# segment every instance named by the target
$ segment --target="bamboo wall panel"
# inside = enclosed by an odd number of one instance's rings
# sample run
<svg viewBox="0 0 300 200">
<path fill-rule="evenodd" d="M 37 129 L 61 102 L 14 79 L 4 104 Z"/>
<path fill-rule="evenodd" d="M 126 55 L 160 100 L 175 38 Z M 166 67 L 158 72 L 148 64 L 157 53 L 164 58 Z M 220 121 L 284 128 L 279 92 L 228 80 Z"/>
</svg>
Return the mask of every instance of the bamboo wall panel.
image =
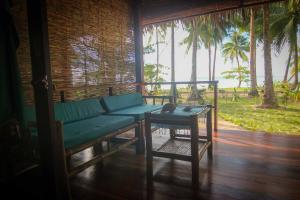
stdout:
<svg viewBox="0 0 300 200">
<path fill-rule="evenodd" d="M 50 52 L 50 59 L 52 70 L 52 78 L 55 89 L 53 97 L 54 101 L 59 101 L 59 92 L 63 90 L 67 100 L 81 99 L 90 97 L 107 95 L 108 86 L 113 86 L 115 93 L 125 93 L 134 91 L 134 87 L 123 84 L 135 82 L 134 44 L 133 25 L 133 18 L 129 0 L 47 0 L 48 28 Z M 21 42 L 20 46 L 17 53 L 26 104 L 33 104 L 33 92 L 31 84 L 31 69 L 26 10 L 26 1 L 22 0 L 15 0 L 13 10 L 14 18 Z"/>
</svg>

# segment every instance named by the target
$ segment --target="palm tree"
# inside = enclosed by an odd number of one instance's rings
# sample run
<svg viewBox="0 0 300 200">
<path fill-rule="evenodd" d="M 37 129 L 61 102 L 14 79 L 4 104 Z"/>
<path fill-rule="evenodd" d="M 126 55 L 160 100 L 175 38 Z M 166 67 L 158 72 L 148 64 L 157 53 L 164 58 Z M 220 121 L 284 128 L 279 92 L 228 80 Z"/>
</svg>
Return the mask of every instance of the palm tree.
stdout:
<svg viewBox="0 0 300 200">
<path fill-rule="evenodd" d="M 263 102 L 262 107 L 265 108 L 272 108 L 277 107 L 277 102 L 274 91 L 273 82 L 272 72 L 271 51 L 271 38 L 270 31 L 269 16 L 270 18 L 269 9 L 269 5 L 264 3 L 263 8 L 263 33 L 264 53 L 264 69 L 265 73 L 264 90 Z"/>
<path fill-rule="evenodd" d="M 242 33 L 236 30 L 234 31 L 233 31 L 231 35 L 230 40 L 223 45 L 223 49 L 222 51 L 223 55 L 225 58 L 225 62 L 226 62 L 228 58 L 233 62 L 234 58 L 237 63 L 237 68 L 239 72 L 241 67 L 241 66 L 239 58 L 244 62 L 248 62 L 248 58 L 245 53 L 249 51 L 249 44 L 246 37 L 242 35 Z M 239 82 L 238 87 L 240 87 L 242 82 L 242 75 L 243 74 L 239 73 Z"/>
<path fill-rule="evenodd" d="M 212 36 L 214 48 L 214 53 L 213 58 L 214 58 L 212 66 L 212 81 L 215 81 L 215 74 L 216 60 L 218 44 L 222 44 L 223 38 L 228 35 L 227 34 L 226 28 L 228 24 L 227 23 L 225 19 L 224 21 L 224 17 L 221 13 L 221 15 L 215 15 L 210 17 L 214 18 L 212 20 Z"/>
<path fill-rule="evenodd" d="M 155 25 L 156 41 L 156 75 L 155 82 L 158 82 L 159 80 L 159 58 L 160 52 L 159 47 L 159 43 L 163 42 L 165 39 L 166 34 L 167 30 L 167 26 L 165 25 Z M 154 86 L 155 90 L 157 90 L 157 85 Z"/>
<path fill-rule="evenodd" d="M 256 42 L 257 38 L 260 39 L 261 33 L 260 35 L 261 30 L 260 26 L 255 26 L 255 24 L 259 24 L 262 23 L 257 21 L 262 21 L 262 19 L 261 15 L 258 15 L 257 8 L 253 7 L 249 9 L 242 9 L 237 11 L 233 11 L 233 15 L 231 21 L 231 28 L 237 29 L 244 33 L 244 32 L 248 32 L 249 33 L 250 43 L 250 57 L 249 61 L 250 73 L 250 81 L 251 85 L 250 90 L 248 94 L 250 96 L 257 96 L 258 94 L 257 87 L 256 66 Z"/>
<path fill-rule="evenodd" d="M 175 82 L 175 41 L 174 37 L 175 33 L 174 29 L 175 27 L 175 23 L 173 20 L 171 23 L 171 82 Z M 171 91 L 170 89 L 171 94 L 176 95 L 176 90 L 174 94 L 174 87 L 175 87 L 172 83 L 171 87 Z"/>
<path fill-rule="evenodd" d="M 201 21 L 202 21 L 199 25 L 199 35 L 201 42 L 208 51 L 208 58 L 209 60 L 208 65 L 209 75 L 208 73 L 209 81 L 213 80 L 212 79 L 212 69 L 211 54 L 211 50 L 213 42 L 213 30 L 212 21 L 209 15 L 207 16 L 201 17 Z"/>
<path fill-rule="evenodd" d="M 285 71 L 283 82 L 285 83 L 289 82 L 287 81 L 288 79 L 288 74 L 291 60 L 292 54 L 293 52 L 291 48 L 290 47 L 288 59 Z"/>
<path fill-rule="evenodd" d="M 293 59 L 294 61 L 294 69 L 297 69 L 298 63 L 298 52 L 297 37 L 298 30 L 300 23 L 300 0 L 289 0 L 288 2 L 284 4 L 283 9 L 284 7 L 283 12 L 285 14 L 279 13 L 277 16 L 276 20 L 271 24 L 271 28 L 272 34 L 274 38 L 274 43 L 277 51 L 280 52 L 283 46 L 287 43 L 289 44 L 290 48 L 290 55 L 293 53 L 294 57 Z M 294 79 L 294 87 L 296 87 L 298 83 L 298 75 L 296 72 Z M 289 58 L 289 62 L 288 60 L 287 68 L 288 68 L 290 60 L 290 56 Z M 285 70 L 288 71 L 288 69 Z"/>
<path fill-rule="evenodd" d="M 289 64 L 293 66 L 294 66 L 291 71 L 291 75 L 289 79 L 290 81 L 293 77 L 294 78 L 295 75 L 300 72 L 300 55 L 298 54 L 298 59 L 295 61 L 298 63 L 298 67 L 296 69 L 295 66 L 295 62 L 293 61 Z M 298 49 L 298 53 L 300 51 L 300 46 Z"/>
<path fill-rule="evenodd" d="M 198 17 L 194 17 L 189 21 L 184 21 L 183 23 L 184 29 L 188 32 L 188 36 L 182 41 L 182 45 L 183 44 L 187 45 L 187 49 L 186 52 L 188 52 L 192 46 L 192 65 L 191 82 L 193 82 L 191 85 L 191 93 L 189 98 L 191 99 L 195 99 L 199 98 L 199 95 L 197 89 L 197 84 L 195 83 L 197 80 L 197 49 L 198 49 L 200 45 L 199 40 L 199 34 L 200 18 Z"/>
<path fill-rule="evenodd" d="M 251 87 L 249 92 L 249 96 L 258 96 L 257 86 L 256 69 L 256 46 L 255 27 L 255 9 L 251 7 L 250 12 L 250 51 L 250 60 L 249 64 L 250 68 L 250 77 Z"/>
<path fill-rule="evenodd" d="M 146 50 L 151 50 L 153 53 L 153 46 L 157 47 L 156 48 L 156 66 L 154 82 L 158 82 L 160 78 L 159 71 L 160 71 L 159 69 L 160 63 L 159 65 L 160 55 L 160 48 L 159 44 L 164 43 L 167 31 L 168 26 L 167 22 L 166 24 L 158 24 L 146 26 L 144 29 L 144 33 L 149 33 L 148 43 L 146 47 Z M 155 44 L 151 43 L 151 42 L 153 38 L 152 38 L 155 33 Z M 154 90 L 157 90 L 157 85 L 155 85 Z"/>
<path fill-rule="evenodd" d="M 199 35 L 202 43 L 207 50 L 208 48 L 208 54 L 209 62 L 208 66 L 209 72 L 209 81 L 213 80 L 214 82 L 215 78 L 215 69 L 216 59 L 217 47 L 219 43 L 221 43 L 226 34 L 224 19 L 224 16 L 219 14 L 215 14 L 215 15 L 211 14 L 211 15 L 202 16 L 201 18 L 202 22 L 201 21 Z M 214 47 L 214 51 L 213 55 L 212 54 L 212 47 Z M 212 56 L 213 56 L 213 62 L 212 60 Z"/>
</svg>

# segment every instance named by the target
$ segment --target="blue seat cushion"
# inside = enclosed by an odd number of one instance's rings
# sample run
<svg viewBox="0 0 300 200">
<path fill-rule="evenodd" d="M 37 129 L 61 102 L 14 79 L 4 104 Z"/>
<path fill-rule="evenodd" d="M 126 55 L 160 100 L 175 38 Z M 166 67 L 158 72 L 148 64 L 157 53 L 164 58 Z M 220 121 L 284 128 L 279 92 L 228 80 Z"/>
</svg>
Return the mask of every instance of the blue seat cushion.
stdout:
<svg viewBox="0 0 300 200">
<path fill-rule="evenodd" d="M 143 99 L 141 94 L 139 93 L 132 93 L 134 94 L 130 94 L 111 96 L 102 97 L 101 102 L 106 110 L 108 111 L 106 112 L 112 112 L 127 108 L 134 107 L 132 106 L 142 105 L 143 103 Z"/>
<path fill-rule="evenodd" d="M 64 136 L 64 145 L 65 149 L 70 149 L 95 140 L 101 137 L 118 130 L 126 127 L 134 123 L 134 117 L 122 116 L 117 116 L 101 115 L 96 117 L 78 121 L 70 123 L 64 124 L 63 128 Z M 32 132 L 32 136 L 37 136 L 36 130 Z"/>
<path fill-rule="evenodd" d="M 137 121 L 142 120 L 145 118 L 144 113 L 146 112 L 150 112 L 161 109 L 164 106 L 160 105 L 152 105 L 142 104 L 144 105 L 140 105 L 124 109 L 113 112 L 107 113 L 107 115 L 112 115 L 129 116 L 134 116 Z"/>
</svg>

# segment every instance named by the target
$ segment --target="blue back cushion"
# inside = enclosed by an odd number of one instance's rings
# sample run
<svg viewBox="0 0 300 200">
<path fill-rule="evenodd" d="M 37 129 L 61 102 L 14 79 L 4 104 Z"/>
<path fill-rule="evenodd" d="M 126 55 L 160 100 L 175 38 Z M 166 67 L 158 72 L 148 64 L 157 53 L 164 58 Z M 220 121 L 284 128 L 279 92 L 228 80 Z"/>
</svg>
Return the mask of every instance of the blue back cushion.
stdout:
<svg viewBox="0 0 300 200">
<path fill-rule="evenodd" d="M 60 103 L 55 104 L 54 108 L 55 110 L 55 119 L 58 120 L 64 121 L 64 123 L 72 122 L 97 116 L 105 112 L 100 103 L 98 99 L 88 99 L 84 100 L 76 101 L 72 102 Z"/>
<path fill-rule="evenodd" d="M 25 124 L 27 124 L 29 121 L 34 122 L 36 121 L 36 117 L 35 108 L 32 106 L 25 106 L 23 110 L 23 116 Z"/>
<path fill-rule="evenodd" d="M 113 96 L 109 96 L 103 97 L 101 101 L 108 112 L 112 112 L 123 109 L 143 104 L 143 99 L 141 94 L 139 93 L 132 93 L 134 94 L 119 95 Z"/>
<path fill-rule="evenodd" d="M 58 103 L 54 104 L 55 118 L 57 120 L 63 121 L 65 123 L 72 122 L 97 116 L 105 112 L 100 103 L 98 99 L 85 99 L 87 100 L 73 101 L 75 102 Z M 25 121 L 36 121 L 35 111 L 34 107 L 25 107 L 24 111 L 24 115 Z"/>
</svg>

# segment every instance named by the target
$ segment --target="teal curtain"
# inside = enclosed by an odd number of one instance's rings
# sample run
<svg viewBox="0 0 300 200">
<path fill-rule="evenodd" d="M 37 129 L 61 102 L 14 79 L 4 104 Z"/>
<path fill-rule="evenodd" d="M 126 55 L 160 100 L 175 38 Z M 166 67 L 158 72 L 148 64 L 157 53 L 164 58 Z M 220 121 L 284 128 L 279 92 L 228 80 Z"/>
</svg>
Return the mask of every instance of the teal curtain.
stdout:
<svg viewBox="0 0 300 200">
<path fill-rule="evenodd" d="M 13 19 L 10 13 L 10 2 L 7 0 L 1 0 L 0 3 L 0 124 L 12 118 L 22 121 L 23 116 L 22 107 L 23 103 L 21 92 L 21 88 L 20 75 L 18 66 L 17 62 L 16 51 L 19 44 L 18 36 L 14 24 Z"/>
</svg>

